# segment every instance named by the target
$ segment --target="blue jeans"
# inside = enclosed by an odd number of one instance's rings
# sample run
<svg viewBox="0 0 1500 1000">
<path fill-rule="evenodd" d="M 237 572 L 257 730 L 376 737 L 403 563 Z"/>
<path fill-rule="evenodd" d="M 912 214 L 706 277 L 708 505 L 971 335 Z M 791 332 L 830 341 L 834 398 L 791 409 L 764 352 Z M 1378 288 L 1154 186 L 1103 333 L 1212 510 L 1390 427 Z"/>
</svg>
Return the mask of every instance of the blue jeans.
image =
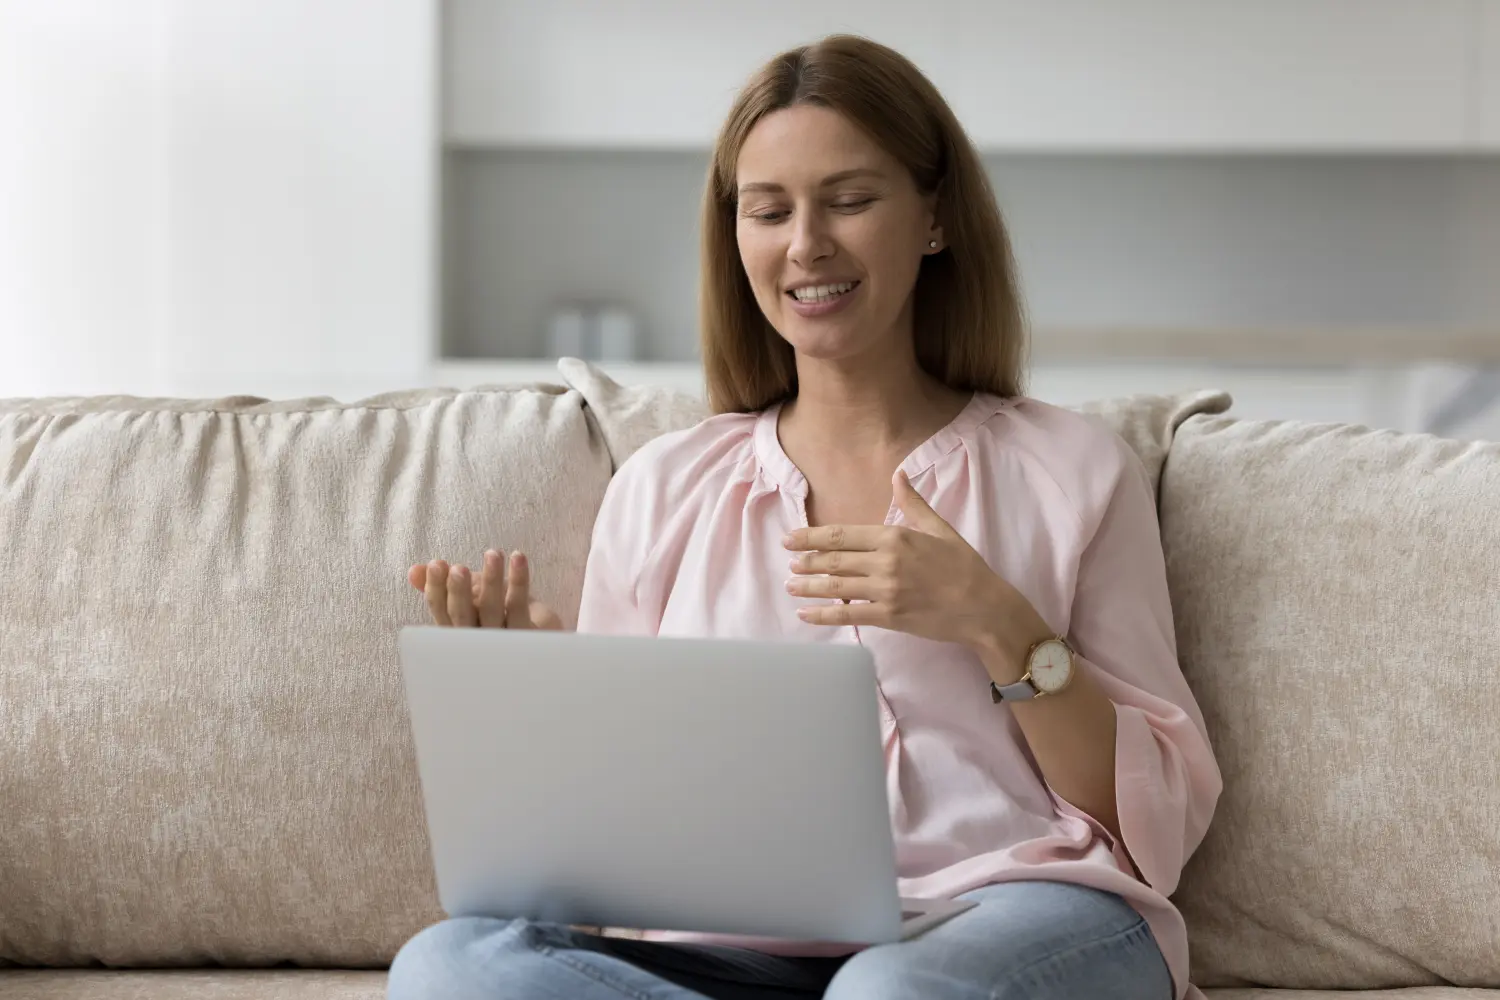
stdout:
<svg viewBox="0 0 1500 1000">
<path fill-rule="evenodd" d="M 391 966 L 387 1000 L 762 1000 L 821 997 L 832 1000 L 1172 1000 L 1173 984 L 1157 943 L 1141 916 L 1117 895 L 1068 883 L 1033 881 L 995 884 L 964 895 L 980 905 L 910 941 L 872 947 L 847 958 L 786 958 L 733 948 L 603 938 L 551 924 L 483 918 L 454 918 L 425 929 L 404 946 Z"/>
</svg>

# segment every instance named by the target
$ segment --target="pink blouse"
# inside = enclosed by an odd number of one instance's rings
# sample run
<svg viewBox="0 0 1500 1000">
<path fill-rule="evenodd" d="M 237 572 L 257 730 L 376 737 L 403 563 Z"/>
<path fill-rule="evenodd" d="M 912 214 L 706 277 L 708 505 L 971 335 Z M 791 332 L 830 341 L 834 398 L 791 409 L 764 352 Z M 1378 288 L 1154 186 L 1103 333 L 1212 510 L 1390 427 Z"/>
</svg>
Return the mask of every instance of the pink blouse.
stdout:
<svg viewBox="0 0 1500 1000">
<path fill-rule="evenodd" d="M 1154 499 L 1144 468 L 1129 446 L 1097 420 L 1031 399 L 976 394 L 953 421 L 913 451 L 902 465 L 915 489 L 1072 645 L 1117 708 L 1116 789 L 1123 845 L 1047 785 L 1010 711 L 991 702 L 985 668 L 966 648 L 872 627 L 835 628 L 804 623 L 794 613 L 804 601 L 785 592 L 789 555 L 780 542 L 787 530 L 806 524 L 807 481 L 780 447 L 777 406 L 755 414 L 725 414 L 649 442 L 620 468 L 608 488 L 594 530 L 579 617 L 580 632 L 859 642 L 871 650 L 877 671 L 889 798 L 902 896 L 945 899 L 985 885 L 1012 880 L 1060 880 L 1120 894 L 1146 918 L 1173 974 L 1178 998 L 1202 996 L 1188 984 L 1188 940 L 1182 917 L 1169 900 L 1185 862 L 1206 833 L 1222 783 L 1199 710 L 1179 668 Z M 655 932 L 653 940 L 727 942 L 787 954 L 829 954 L 816 944 Z M 886 523 L 902 522 L 893 506 Z"/>
</svg>

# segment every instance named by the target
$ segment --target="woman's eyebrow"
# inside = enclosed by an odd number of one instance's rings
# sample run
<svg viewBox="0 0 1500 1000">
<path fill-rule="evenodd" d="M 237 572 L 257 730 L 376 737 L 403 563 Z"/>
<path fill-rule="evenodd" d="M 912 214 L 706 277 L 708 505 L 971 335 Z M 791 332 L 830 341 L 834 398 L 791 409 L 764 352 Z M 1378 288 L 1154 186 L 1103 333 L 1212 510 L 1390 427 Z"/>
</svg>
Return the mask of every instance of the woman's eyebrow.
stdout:
<svg viewBox="0 0 1500 1000">
<path fill-rule="evenodd" d="M 872 168 L 854 168 L 829 175 L 821 181 L 820 186 L 825 187 L 847 180 L 864 176 L 880 179 L 885 178 L 881 172 Z M 756 192 L 783 193 L 785 189 L 782 185 L 770 182 L 750 182 L 740 186 L 738 190 L 741 195 Z"/>
</svg>

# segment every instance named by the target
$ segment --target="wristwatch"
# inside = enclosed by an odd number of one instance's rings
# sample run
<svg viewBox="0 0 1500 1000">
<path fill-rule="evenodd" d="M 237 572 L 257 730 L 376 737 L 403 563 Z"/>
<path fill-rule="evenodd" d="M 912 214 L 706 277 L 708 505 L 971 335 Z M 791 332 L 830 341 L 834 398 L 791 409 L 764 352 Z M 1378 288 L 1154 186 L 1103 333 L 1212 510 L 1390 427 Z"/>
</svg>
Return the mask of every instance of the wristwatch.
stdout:
<svg viewBox="0 0 1500 1000">
<path fill-rule="evenodd" d="M 1038 641 L 1032 645 L 1025 659 L 1026 672 L 1020 680 L 1002 687 L 990 682 L 992 702 L 1027 700 L 1059 693 L 1070 684 L 1074 671 L 1074 651 L 1063 637 L 1055 636 Z"/>
</svg>

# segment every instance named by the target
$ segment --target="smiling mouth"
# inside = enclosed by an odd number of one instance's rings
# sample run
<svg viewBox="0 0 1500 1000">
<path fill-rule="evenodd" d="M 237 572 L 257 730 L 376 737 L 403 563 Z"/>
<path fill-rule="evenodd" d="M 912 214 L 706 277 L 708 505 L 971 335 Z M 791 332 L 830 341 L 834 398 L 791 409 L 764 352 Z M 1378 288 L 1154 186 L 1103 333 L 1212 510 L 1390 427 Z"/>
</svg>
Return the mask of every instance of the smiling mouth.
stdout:
<svg viewBox="0 0 1500 1000">
<path fill-rule="evenodd" d="M 860 286 L 860 281 L 853 281 L 811 286 L 789 290 L 785 293 L 800 303 L 811 304 L 830 302 Z"/>
</svg>

